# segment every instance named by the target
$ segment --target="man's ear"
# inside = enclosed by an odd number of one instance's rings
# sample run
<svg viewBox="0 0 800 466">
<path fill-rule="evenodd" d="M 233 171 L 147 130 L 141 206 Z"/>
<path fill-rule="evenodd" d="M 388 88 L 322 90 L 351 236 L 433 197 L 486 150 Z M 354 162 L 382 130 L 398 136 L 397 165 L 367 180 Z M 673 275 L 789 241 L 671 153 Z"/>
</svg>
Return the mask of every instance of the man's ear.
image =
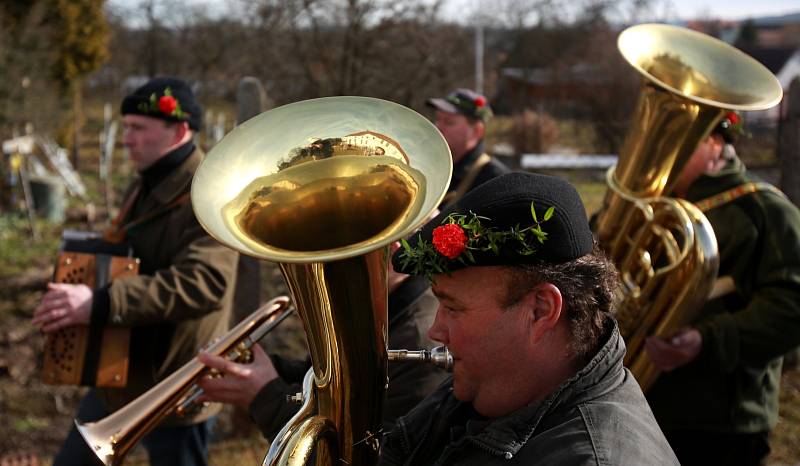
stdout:
<svg viewBox="0 0 800 466">
<path fill-rule="evenodd" d="M 724 137 L 716 133 L 709 136 L 711 144 L 711 149 L 709 152 L 709 160 L 707 160 L 707 166 L 704 173 L 711 174 L 716 174 L 724 167 L 727 162 L 723 156 L 725 143 Z"/>
<path fill-rule="evenodd" d="M 174 126 L 174 135 L 173 144 L 179 144 L 184 141 L 184 139 L 190 130 L 187 122 L 183 121 L 177 122 Z"/>
<path fill-rule="evenodd" d="M 485 134 L 485 123 L 481 120 L 477 120 L 473 125 L 474 137 L 479 140 L 484 138 Z"/>
<path fill-rule="evenodd" d="M 523 299 L 527 300 L 527 308 L 531 310 L 531 336 L 534 343 L 541 341 L 557 324 L 561 316 L 562 304 L 562 296 L 559 289 L 554 285 L 550 283 L 540 283 Z"/>
</svg>

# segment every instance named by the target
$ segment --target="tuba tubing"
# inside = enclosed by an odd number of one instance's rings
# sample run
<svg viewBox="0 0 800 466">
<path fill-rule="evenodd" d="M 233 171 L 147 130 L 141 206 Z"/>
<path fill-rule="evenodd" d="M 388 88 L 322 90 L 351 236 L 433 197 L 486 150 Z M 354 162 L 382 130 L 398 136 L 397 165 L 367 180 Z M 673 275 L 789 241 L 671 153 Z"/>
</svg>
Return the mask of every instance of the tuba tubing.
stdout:
<svg viewBox="0 0 800 466">
<path fill-rule="evenodd" d="M 195 357 L 183 366 L 143 394 L 112 414 L 96 422 L 84 423 L 76 419 L 75 423 L 78 431 L 101 462 L 107 466 L 121 464 L 126 455 L 140 439 L 158 425 L 167 416 L 178 409 L 185 408 L 199 396 L 202 391 L 195 383 L 202 377 L 209 374 L 209 370 Z M 270 301 L 258 309 L 206 349 L 208 353 L 233 359 L 238 359 L 247 353 L 250 347 L 292 313 L 288 297 L 279 297 Z"/>
<path fill-rule="evenodd" d="M 337 448 L 334 439 L 335 429 L 333 424 L 322 417 L 315 415 L 314 408 L 316 401 L 313 386 L 314 376 L 312 368 L 304 376 L 301 408 L 276 436 L 273 442 L 280 447 L 270 450 L 264 460 L 262 465 L 279 464 L 293 466 L 305 465 L 311 456 L 315 443 L 310 441 L 300 441 L 310 439 L 322 439 L 327 442 L 329 448 Z M 428 363 L 447 371 L 451 371 L 453 367 L 453 358 L 446 346 L 438 346 L 428 350 L 388 350 L 388 362 L 405 362 Z M 374 438 L 369 441 L 378 441 Z"/>
</svg>

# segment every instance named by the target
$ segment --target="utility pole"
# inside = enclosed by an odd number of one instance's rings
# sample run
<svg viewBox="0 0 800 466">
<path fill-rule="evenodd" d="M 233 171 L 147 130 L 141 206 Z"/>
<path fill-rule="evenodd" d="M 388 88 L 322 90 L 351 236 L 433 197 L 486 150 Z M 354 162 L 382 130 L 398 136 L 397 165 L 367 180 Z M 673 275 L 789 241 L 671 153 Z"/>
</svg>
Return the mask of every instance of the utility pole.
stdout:
<svg viewBox="0 0 800 466">
<path fill-rule="evenodd" d="M 484 32 L 482 24 L 479 21 L 476 25 L 475 38 L 475 91 L 480 94 L 484 94 L 484 76 L 483 72 L 484 66 L 483 67 L 484 55 Z"/>
</svg>

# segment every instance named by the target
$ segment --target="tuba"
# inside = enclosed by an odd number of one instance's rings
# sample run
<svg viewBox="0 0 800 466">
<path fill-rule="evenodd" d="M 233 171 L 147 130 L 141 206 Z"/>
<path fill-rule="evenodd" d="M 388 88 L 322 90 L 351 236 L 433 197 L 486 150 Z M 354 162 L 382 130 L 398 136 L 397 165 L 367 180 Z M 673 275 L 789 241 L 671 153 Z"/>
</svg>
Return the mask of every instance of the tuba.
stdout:
<svg viewBox="0 0 800 466">
<path fill-rule="evenodd" d="M 312 364 L 304 383 L 301 411 L 276 435 L 263 464 L 370 465 L 377 461 L 381 410 L 387 383 L 387 280 L 389 245 L 417 229 L 444 198 L 451 174 L 452 162 L 448 146 L 438 130 L 425 118 L 402 105 L 367 97 L 331 97 L 293 103 L 268 111 L 240 125 L 215 146 L 196 171 L 190 196 L 198 219 L 207 231 L 220 242 L 250 256 L 279 263 L 307 336 Z"/>
<path fill-rule="evenodd" d="M 595 227 L 598 241 L 621 274 L 616 315 L 628 350 L 624 361 L 645 391 L 659 374 L 644 352 L 644 341 L 650 334 L 667 338 L 694 320 L 703 303 L 715 293 L 718 262 L 716 238 L 709 222 L 698 208 L 685 200 L 667 197 L 682 168 L 702 140 L 707 137 L 728 110 L 753 111 L 772 107 L 781 100 L 782 90 L 776 78 L 763 66 L 735 48 L 709 36 L 683 28 L 660 24 L 644 24 L 625 29 L 618 38 L 618 47 L 624 57 L 644 78 L 644 84 L 617 165 L 607 172 L 608 190 Z"/>
</svg>

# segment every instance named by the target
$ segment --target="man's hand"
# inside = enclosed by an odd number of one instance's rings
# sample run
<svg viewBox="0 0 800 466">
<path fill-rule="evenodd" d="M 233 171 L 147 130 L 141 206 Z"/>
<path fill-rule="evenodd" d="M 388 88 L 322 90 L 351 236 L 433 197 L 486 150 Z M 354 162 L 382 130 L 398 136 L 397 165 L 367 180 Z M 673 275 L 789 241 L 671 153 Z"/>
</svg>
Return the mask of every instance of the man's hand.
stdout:
<svg viewBox="0 0 800 466">
<path fill-rule="evenodd" d="M 198 401 L 217 401 L 241 406 L 247 408 L 264 385 L 279 377 L 271 361 L 259 344 L 252 345 L 253 361 L 249 364 L 242 364 L 231 361 L 225 358 L 216 356 L 203 352 L 198 353 L 198 359 L 209 368 L 215 369 L 225 376 L 215 378 L 207 377 L 201 379 L 198 383 L 204 392 Z"/>
<path fill-rule="evenodd" d="M 92 290 L 84 284 L 70 284 L 48 283 L 48 289 L 39 306 L 35 309 L 32 323 L 47 333 L 54 332 L 64 327 L 82 324 L 86 324 L 90 322 L 93 294 Z"/>
<path fill-rule="evenodd" d="M 699 354 L 702 348 L 702 336 L 699 331 L 693 328 L 688 328 L 680 331 L 668 340 L 665 340 L 658 337 L 648 337 L 645 343 L 645 347 L 648 355 L 657 368 L 663 371 L 668 372 L 687 364 L 695 359 Z"/>
</svg>

